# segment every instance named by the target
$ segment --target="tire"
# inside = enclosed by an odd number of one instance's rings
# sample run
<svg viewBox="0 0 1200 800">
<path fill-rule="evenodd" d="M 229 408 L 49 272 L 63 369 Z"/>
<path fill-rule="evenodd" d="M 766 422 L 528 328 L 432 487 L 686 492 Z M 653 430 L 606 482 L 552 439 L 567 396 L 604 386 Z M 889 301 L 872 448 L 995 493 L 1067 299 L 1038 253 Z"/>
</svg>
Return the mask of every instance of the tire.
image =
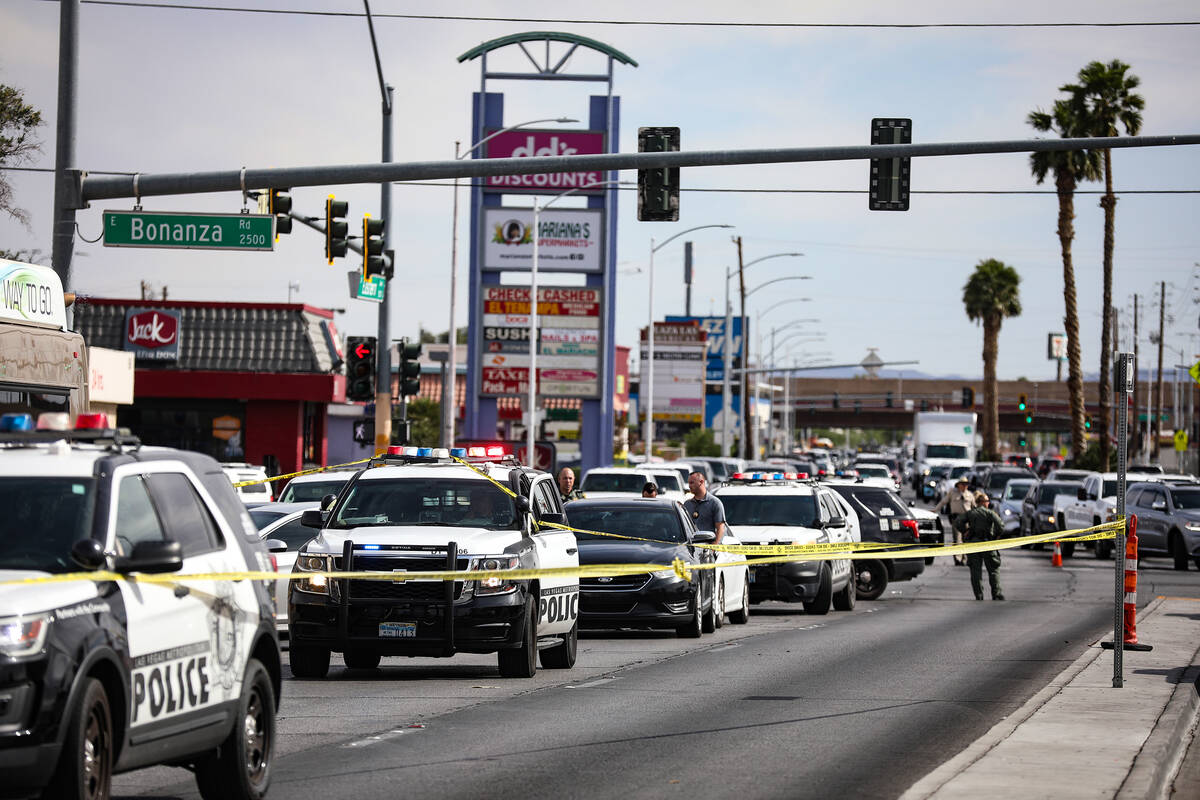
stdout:
<svg viewBox="0 0 1200 800">
<path fill-rule="evenodd" d="M 294 677 L 302 679 L 323 679 L 328 673 L 330 658 L 330 653 L 328 649 L 299 644 L 293 640 L 290 644 L 289 658 L 291 671 Z"/>
<path fill-rule="evenodd" d="M 1172 556 L 1174 569 L 1178 571 L 1187 571 L 1189 558 L 1182 536 L 1176 531 L 1172 531 L 1169 538 L 1169 550 Z"/>
<path fill-rule="evenodd" d="M 934 557 L 927 557 L 923 559 L 926 566 L 931 565 L 934 563 Z"/>
<path fill-rule="evenodd" d="M 276 729 L 275 698 L 271 680 L 264 666 L 257 659 L 251 658 L 247 663 L 237 715 L 229 735 L 215 754 L 195 763 L 196 780 L 202 797 L 206 800 L 260 800 L 265 797 L 269 788 L 272 758 Z"/>
<path fill-rule="evenodd" d="M 714 597 L 710 601 L 709 607 L 702 617 L 702 632 L 712 634 L 720 627 L 720 613 L 718 603 L 718 598 L 714 593 Z"/>
<path fill-rule="evenodd" d="M 536 674 L 538 653 L 536 628 L 537 620 L 537 607 L 531 596 L 525 605 L 523 638 L 520 647 L 498 651 L 498 664 L 501 677 L 508 678 L 531 678 Z"/>
<path fill-rule="evenodd" d="M 742 602 L 741 607 L 737 610 L 729 613 L 729 619 L 732 624 L 741 625 L 745 624 L 749 621 L 750 611 L 750 603 L 748 585 L 748 581 L 744 579 L 743 584 Z"/>
<path fill-rule="evenodd" d="M 364 650 L 351 650 L 344 653 L 343 656 L 346 667 L 353 670 L 373 670 L 379 667 L 381 659 L 381 654 Z"/>
<path fill-rule="evenodd" d="M 700 600 L 698 590 L 693 605 L 691 617 L 687 623 L 676 628 L 677 635 L 682 638 L 700 638 L 703 632 L 702 615 L 700 608 Z"/>
<path fill-rule="evenodd" d="M 1061 531 L 1066 530 L 1065 518 L 1063 514 L 1060 513 L 1057 518 L 1057 530 Z"/>
<path fill-rule="evenodd" d="M 856 604 L 857 594 L 852 572 L 850 579 L 848 579 L 845 587 L 833 595 L 832 604 L 834 609 L 840 611 L 852 611 Z"/>
<path fill-rule="evenodd" d="M 107 800 L 110 796 L 113 761 L 113 734 L 111 708 L 104 688 L 98 679 L 87 678 L 81 686 L 79 702 L 71 709 L 62 752 L 52 779 L 43 794 L 43 798 L 91 800 Z"/>
<path fill-rule="evenodd" d="M 817 593 L 814 599 L 803 603 L 805 613 L 813 615 L 824 615 L 828 613 L 831 607 L 833 594 L 832 587 L 832 574 L 828 563 L 822 563 L 821 567 Z"/>
<path fill-rule="evenodd" d="M 716 628 L 719 629 L 723 626 L 725 619 L 726 597 L 723 577 L 719 579 L 718 594 L 718 600 L 716 604 L 716 613 L 715 618 Z"/>
<path fill-rule="evenodd" d="M 576 664 L 578 641 L 578 623 L 576 622 L 569 633 L 564 635 L 562 644 L 549 648 L 540 651 L 541 666 L 546 669 L 570 669 Z"/>
<path fill-rule="evenodd" d="M 856 595 L 857 599 L 871 601 L 879 598 L 885 590 L 888 582 L 887 567 L 879 560 L 865 560 L 864 561 L 854 562 L 856 571 L 855 575 Z"/>
<path fill-rule="evenodd" d="M 1108 560 L 1112 559 L 1114 546 L 1113 542 L 1107 541 L 1097 541 L 1095 548 L 1095 558 L 1102 560 Z"/>
<path fill-rule="evenodd" d="M 1063 558 L 1072 558 L 1075 550 L 1076 542 L 1071 541 L 1061 543 L 1061 553 Z"/>
</svg>

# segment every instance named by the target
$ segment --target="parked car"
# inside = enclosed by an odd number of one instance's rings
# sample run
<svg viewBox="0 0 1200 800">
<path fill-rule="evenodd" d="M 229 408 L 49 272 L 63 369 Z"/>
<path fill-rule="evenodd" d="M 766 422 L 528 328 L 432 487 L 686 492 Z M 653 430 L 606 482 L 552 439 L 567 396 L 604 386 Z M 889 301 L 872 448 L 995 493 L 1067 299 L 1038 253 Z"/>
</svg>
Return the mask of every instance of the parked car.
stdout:
<svg viewBox="0 0 1200 800">
<path fill-rule="evenodd" d="M 248 505 L 273 502 L 273 483 L 268 481 L 268 476 L 264 467 L 238 462 L 223 462 L 220 467 L 234 485 L 235 490 L 239 497 Z"/>
<path fill-rule="evenodd" d="M 698 531 L 678 501 L 630 497 L 575 500 L 570 507 L 570 524 L 581 531 L 594 531 L 644 539 L 637 541 L 580 532 L 576 533 L 580 564 L 649 564 L 670 565 L 677 559 L 690 566 L 714 563 L 715 556 L 712 550 L 695 546 L 715 540 L 714 532 Z M 681 637 L 698 638 L 704 632 L 713 632 L 719 624 L 716 597 L 716 569 L 693 570 L 688 581 L 673 569 L 666 567 L 654 572 L 612 577 L 581 577 L 579 626 L 586 628 L 621 628 L 674 629 Z"/>
<path fill-rule="evenodd" d="M 1088 474 L 1079 487 L 1075 497 L 1061 495 L 1055 499 L 1055 514 L 1060 530 L 1075 530 L 1095 526 L 1113 520 L 1116 514 L 1117 472 L 1102 473 L 1093 472 Z M 1095 550 L 1098 558 L 1108 558 L 1112 556 L 1113 540 L 1097 541 Z M 1072 557 L 1075 547 L 1075 542 L 1064 542 L 1062 546 L 1062 557 Z"/>
<path fill-rule="evenodd" d="M 1063 457 L 1053 454 L 1045 454 L 1040 456 L 1034 470 L 1044 480 L 1051 471 L 1061 468 L 1064 463 Z"/>
<path fill-rule="evenodd" d="M 732 475 L 745 470 L 745 463 L 743 459 L 728 457 L 688 457 L 689 462 L 701 461 L 707 463 L 713 471 L 713 480 L 718 482 L 725 480 Z"/>
<path fill-rule="evenodd" d="M 1073 481 L 1046 480 L 1035 485 L 1026 495 L 1022 502 L 1019 530 L 1020 535 L 1035 535 L 1059 530 L 1054 508 L 1055 500 L 1058 496 L 1074 497 L 1081 483 Z"/>
<path fill-rule="evenodd" d="M 851 506 L 860 522 L 861 540 L 902 544 L 910 544 L 920 541 L 920 527 L 911 510 L 895 491 L 835 480 L 828 485 Z M 889 558 L 855 560 L 858 599 L 874 600 L 881 596 L 889 582 L 910 580 L 923 573 L 925 565 L 921 558 L 896 559 Z"/>
<path fill-rule="evenodd" d="M 307 502 L 321 502 L 328 494 L 337 495 L 355 473 L 351 471 L 331 471 L 298 476 L 290 480 L 277 499 L 280 503 Z"/>
<path fill-rule="evenodd" d="M 1171 557 L 1175 570 L 1187 571 L 1189 559 L 1200 569 L 1200 485 L 1167 485 L 1154 482 L 1142 482 L 1129 485 L 1127 492 L 1126 512 L 1137 515 L 1138 557 L 1142 559 L 1146 555 L 1163 555 Z"/>
<path fill-rule="evenodd" d="M 300 519 L 304 510 L 321 508 L 318 502 L 270 503 L 252 507 L 248 512 L 266 546 L 275 557 L 278 573 L 291 574 L 298 553 L 306 543 L 317 535 L 314 530 L 303 525 Z M 274 584 L 275 618 L 277 627 L 281 635 L 286 635 L 288 618 L 287 613 L 288 580 L 276 580 Z M 280 545 L 287 547 L 281 550 Z"/>
<path fill-rule="evenodd" d="M 1017 478 L 1009 481 L 1005 486 L 999 502 L 993 509 L 1000 516 L 1004 526 L 1005 536 L 1010 537 L 1018 535 L 1021 529 L 1022 510 L 1024 499 L 1038 482 L 1036 478 Z"/>
<path fill-rule="evenodd" d="M 953 489 L 956 482 L 962 477 L 970 473 L 972 468 L 959 465 L 950 467 L 948 472 L 940 479 L 936 487 L 933 502 L 938 503 Z"/>
<path fill-rule="evenodd" d="M 1091 474 L 1091 471 L 1071 468 L 1061 468 L 1051 470 L 1044 478 L 1048 481 L 1068 481 L 1081 482 Z"/>
<path fill-rule="evenodd" d="M 974 488 L 983 490 L 987 493 L 992 503 L 997 506 L 1001 503 L 1007 483 L 1012 480 L 1026 478 L 1032 481 L 1037 479 L 1036 475 L 1031 469 L 1000 466 L 996 466 L 989 469 L 978 477 Z"/>
<path fill-rule="evenodd" d="M 909 507 L 910 512 L 916 520 L 918 525 L 918 536 L 923 546 L 936 546 L 945 543 L 945 529 L 942 522 L 941 515 L 931 510 L 922 508 L 914 505 Z M 934 556 L 926 556 L 924 560 L 926 565 L 933 564 Z"/>
<path fill-rule="evenodd" d="M 713 483 L 715 474 L 711 465 L 703 461 L 695 461 L 688 459 L 689 460 L 673 461 L 658 465 L 650 465 L 653 466 L 664 467 L 673 469 L 679 472 L 683 485 L 686 486 L 689 477 L 692 472 L 700 472 L 708 483 Z"/>
<path fill-rule="evenodd" d="M 651 464 L 634 468 L 622 467 L 603 467 L 591 469 L 584 475 L 580 488 L 587 499 L 629 496 L 640 496 L 644 484 L 649 481 L 657 483 L 646 470 L 661 468 L 661 464 Z M 678 474 L 672 471 L 663 470 L 669 474 L 668 484 L 678 489 Z"/>
<path fill-rule="evenodd" d="M 688 486 L 686 477 L 681 478 L 678 469 L 651 464 L 637 467 L 637 471 L 646 476 L 646 480 L 654 482 L 658 488 L 658 496 L 682 502 L 688 497 Z M 643 487 L 639 486 L 638 490 L 639 496 Z"/>
<path fill-rule="evenodd" d="M 856 481 L 865 485 L 876 486 L 887 489 L 899 491 L 900 483 L 892 474 L 884 463 L 862 462 L 855 465 L 855 469 L 858 473 Z"/>
</svg>

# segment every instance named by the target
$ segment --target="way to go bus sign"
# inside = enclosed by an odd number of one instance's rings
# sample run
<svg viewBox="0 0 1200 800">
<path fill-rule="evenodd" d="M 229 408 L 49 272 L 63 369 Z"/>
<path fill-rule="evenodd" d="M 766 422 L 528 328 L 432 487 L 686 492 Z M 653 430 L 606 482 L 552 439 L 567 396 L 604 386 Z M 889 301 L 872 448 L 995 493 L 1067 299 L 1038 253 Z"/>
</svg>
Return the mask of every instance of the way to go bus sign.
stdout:
<svg viewBox="0 0 1200 800">
<path fill-rule="evenodd" d="M 178 212 L 104 211 L 103 216 L 104 246 L 125 247 L 259 251 L 273 251 L 275 235 L 275 218 L 271 215 L 245 214 L 206 214 Z"/>
</svg>

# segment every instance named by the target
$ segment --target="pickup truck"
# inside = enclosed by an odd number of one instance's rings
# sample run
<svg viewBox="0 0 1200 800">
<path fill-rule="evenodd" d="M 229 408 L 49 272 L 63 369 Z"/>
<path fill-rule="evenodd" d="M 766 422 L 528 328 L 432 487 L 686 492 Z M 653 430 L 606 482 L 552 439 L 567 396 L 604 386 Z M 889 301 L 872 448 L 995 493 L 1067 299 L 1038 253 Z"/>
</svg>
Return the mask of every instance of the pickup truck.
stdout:
<svg viewBox="0 0 1200 800">
<path fill-rule="evenodd" d="M 1065 492 L 1055 498 L 1054 514 L 1059 530 L 1073 530 L 1091 527 L 1115 519 L 1116 512 L 1117 472 L 1098 473 L 1094 472 L 1085 477 L 1075 496 Z M 1112 556 L 1113 541 L 1098 541 L 1096 545 L 1096 558 L 1107 559 Z M 1075 542 L 1064 542 L 1062 546 L 1062 557 L 1069 557 L 1073 554 Z"/>
</svg>

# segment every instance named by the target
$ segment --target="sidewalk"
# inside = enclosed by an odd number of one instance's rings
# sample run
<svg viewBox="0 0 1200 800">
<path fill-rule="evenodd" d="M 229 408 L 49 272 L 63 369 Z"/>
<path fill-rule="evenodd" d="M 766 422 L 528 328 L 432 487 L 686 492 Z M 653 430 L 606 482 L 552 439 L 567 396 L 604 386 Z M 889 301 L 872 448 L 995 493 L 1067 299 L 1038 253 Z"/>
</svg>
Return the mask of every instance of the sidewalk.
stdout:
<svg viewBox="0 0 1200 800">
<path fill-rule="evenodd" d="M 1022 707 L 905 792 L 901 800 L 1013 798 L 1165 798 L 1200 719 L 1200 703 L 1196 683 L 1200 676 L 1200 599 L 1158 597 L 1141 610 L 1137 624 L 1138 640 L 1154 647 L 1152 652 L 1124 652 L 1124 688 L 1112 688 L 1113 653 L 1095 644 Z"/>
</svg>

